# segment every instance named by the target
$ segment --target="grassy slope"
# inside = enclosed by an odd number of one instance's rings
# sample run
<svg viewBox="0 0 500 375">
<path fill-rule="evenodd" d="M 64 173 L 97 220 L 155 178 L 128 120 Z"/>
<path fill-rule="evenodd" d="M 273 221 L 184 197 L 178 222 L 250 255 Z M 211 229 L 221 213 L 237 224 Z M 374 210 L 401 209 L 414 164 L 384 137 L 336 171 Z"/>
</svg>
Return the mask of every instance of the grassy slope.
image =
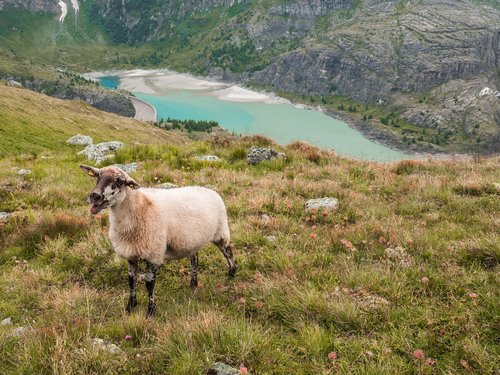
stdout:
<svg viewBox="0 0 500 375">
<path fill-rule="evenodd" d="M 95 142 L 109 140 L 118 140 L 128 143 L 160 143 L 169 140 L 179 140 L 183 138 L 134 120 L 102 112 L 91 107 L 83 102 L 59 100 L 24 89 L 16 89 L 0 84 L 0 157 L 22 153 L 36 153 L 53 150 L 67 150 L 73 147 L 64 143 L 67 138 L 79 133 L 83 133 L 92 136 Z"/>
<path fill-rule="evenodd" d="M 126 263 L 115 259 L 107 235 L 107 213 L 96 219 L 89 214 L 86 198 L 94 183 L 76 168 L 84 159 L 76 154 L 77 148 L 64 145 L 67 135 L 82 131 L 101 139 L 148 140 L 151 128 L 144 126 L 144 134 L 116 133 L 121 121 L 136 130 L 138 123 L 98 112 L 78 104 L 58 101 L 29 92 L 0 87 L 1 98 L 20 96 L 19 103 L 1 104 L 0 113 L 8 113 L 8 123 L 22 124 L 42 135 L 23 145 L 26 155 L 40 142 L 51 154 L 7 157 L 0 160 L 0 209 L 14 212 L 13 218 L 0 228 L 0 318 L 13 317 L 14 327 L 0 327 L 0 365 L 4 373 L 50 373 L 73 374 L 162 373 L 185 374 L 203 373 L 213 361 L 221 360 L 238 367 L 241 363 L 257 374 L 385 373 L 394 374 L 467 372 L 486 373 L 498 372 L 499 248 L 500 193 L 494 184 L 500 181 L 499 159 L 404 162 L 386 165 L 348 160 L 307 146 L 284 147 L 288 159 L 250 167 L 244 162 L 245 151 L 251 144 L 265 144 L 267 140 L 256 138 L 223 142 L 131 146 L 118 153 L 117 162 L 138 161 L 141 169 L 132 176 L 146 186 L 168 181 L 181 185 L 212 185 L 227 202 L 237 261 L 241 268 L 235 280 L 227 280 L 225 260 L 213 245 L 200 254 L 200 289 L 193 293 L 189 290 L 189 261 L 171 262 L 163 267 L 157 281 L 158 312 L 155 320 L 144 320 L 146 302 L 145 289 L 141 284 L 138 311 L 129 317 L 123 314 L 127 296 Z M 333 214 L 305 215 L 303 205 L 308 198 L 334 196 L 340 199 L 340 209 Z M 124 353 L 115 355 L 93 347 L 91 341 L 96 336 L 118 345 Z M 224 160 L 213 166 L 193 160 L 192 155 L 213 152 Z M 408 255 L 403 259 L 387 258 L 385 248 L 401 246 Z M 420 364 L 411 354 L 419 348 L 436 363 Z M 31 168 L 34 174 L 20 177 L 11 167 Z M 11 335 L 17 326 L 29 327 L 23 336 Z M 339 357 L 333 362 L 326 355 L 333 350 Z M 271 217 L 270 222 L 260 219 L 264 213 Z M 49 127 L 51 120 L 62 126 Z M 265 236 L 276 236 L 274 243 Z"/>
</svg>

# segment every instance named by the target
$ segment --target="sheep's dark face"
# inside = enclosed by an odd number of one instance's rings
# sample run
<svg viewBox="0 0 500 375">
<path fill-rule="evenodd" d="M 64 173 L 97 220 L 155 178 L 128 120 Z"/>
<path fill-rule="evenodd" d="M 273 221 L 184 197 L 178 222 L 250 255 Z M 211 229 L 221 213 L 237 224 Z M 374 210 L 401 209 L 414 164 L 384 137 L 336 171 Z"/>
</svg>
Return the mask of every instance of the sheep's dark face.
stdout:
<svg viewBox="0 0 500 375">
<path fill-rule="evenodd" d="M 125 191 L 127 187 L 138 188 L 141 186 L 120 169 L 115 167 L 107 167 L 100 169 L 82 165 L 79 167 L 87 174 L 97 179 L 97 184 L 89 196 L 91 205 L 90 212 L 95 215 L 109 206 L 113 206 L 122 202 L 125 197 Z"/>
</svg>

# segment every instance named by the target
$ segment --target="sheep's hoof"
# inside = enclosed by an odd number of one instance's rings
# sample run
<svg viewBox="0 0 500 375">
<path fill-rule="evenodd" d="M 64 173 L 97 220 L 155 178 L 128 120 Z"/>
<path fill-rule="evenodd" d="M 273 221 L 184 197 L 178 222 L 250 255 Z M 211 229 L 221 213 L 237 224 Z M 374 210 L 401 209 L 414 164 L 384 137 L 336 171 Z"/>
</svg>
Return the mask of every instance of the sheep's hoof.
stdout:
<svg viewBox="0 0 500 375">
<path fill-rule="evenodd" d="M 156 303 L 153 302 L 148 304 L 148 307 L 146 315 L 147 318 L 153 317 L 155 313 L 156 307 Z"/>
<path fill-rule="evenodd" d="M 132 311 L 137 305 L 137 299 L 134 297 L 129 297 L 128 303 L 126 309 L 126 310 L 129 315 Z"/>
<path fill-rule="evenodd" d="M 198 285 L 198 284 L 197 280 L 193 280 L 193 278 L 190 283 L 190 287 L 192 291 L 195 291 L 197 289 Z"/>
<path fill-rule="evenodd" d="M 237 271 L 239 268 L 236 264 L 235 266 L 230 268 L 228 273 L 229 277 L 233 277 L 235 276 Z"/>
</svg>

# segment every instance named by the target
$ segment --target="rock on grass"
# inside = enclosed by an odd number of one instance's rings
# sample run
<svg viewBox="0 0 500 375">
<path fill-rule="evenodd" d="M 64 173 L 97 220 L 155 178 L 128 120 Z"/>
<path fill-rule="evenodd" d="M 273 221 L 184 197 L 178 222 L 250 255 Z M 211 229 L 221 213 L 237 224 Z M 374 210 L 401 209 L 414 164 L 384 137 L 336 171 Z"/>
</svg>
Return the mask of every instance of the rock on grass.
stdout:
<svg viewBox="0 0 500 375">
<path fill-rule="evenodd" d="M 207 375 L 239 375 L 239 370 L 236 369 L 226 364 L 221 362 L 217 362 L 211 366 L 207 373 Z"/>
<path fill-rule="evenodd" d="M 305 205 L 305 209 L 307 213 L 315 211 L 315 212 L 324 211 L 334 211 L 338 208 L 339 202 L 337 198 L 328 197 L 319 198 L 313 199 L 308 200 Z"/>
</svg>

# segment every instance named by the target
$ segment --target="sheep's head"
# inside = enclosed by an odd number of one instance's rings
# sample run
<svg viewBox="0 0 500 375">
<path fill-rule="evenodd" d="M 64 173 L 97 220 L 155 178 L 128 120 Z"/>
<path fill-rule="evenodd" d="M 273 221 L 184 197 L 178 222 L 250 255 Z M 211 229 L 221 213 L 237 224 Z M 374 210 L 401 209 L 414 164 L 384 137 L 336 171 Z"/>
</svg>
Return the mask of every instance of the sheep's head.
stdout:
<svg viewBox="0 0 500 375">
<path fill-rule="evenodd" d="M 127 187 L 138 188 L 141 186 L 126 173 L 120 169 L 112 166 L 106 167 L 100 169 L 84 165 L 80 165 L 80 168 L 88 175 L 97 179 L 97 184 L 89 196 L 91 205 L 90 210 L 92 214 L 97 214 L 102 210 L 109 206 L 113 206 L 122 202 L 125 197 L 125 192 Z"/>
</svg>

